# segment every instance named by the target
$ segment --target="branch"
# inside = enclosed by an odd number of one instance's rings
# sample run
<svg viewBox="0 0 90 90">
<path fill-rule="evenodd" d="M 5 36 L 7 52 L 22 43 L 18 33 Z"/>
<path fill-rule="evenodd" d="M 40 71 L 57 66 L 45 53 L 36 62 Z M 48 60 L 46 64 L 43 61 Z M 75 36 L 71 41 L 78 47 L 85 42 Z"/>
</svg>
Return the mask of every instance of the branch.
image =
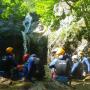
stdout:
<svg viewBox="0 0 90 90">
<path fill-rule="evenodd" d="M 75 8 L 66 0 L 64 1 L 73 9 Z"/>
</svg>

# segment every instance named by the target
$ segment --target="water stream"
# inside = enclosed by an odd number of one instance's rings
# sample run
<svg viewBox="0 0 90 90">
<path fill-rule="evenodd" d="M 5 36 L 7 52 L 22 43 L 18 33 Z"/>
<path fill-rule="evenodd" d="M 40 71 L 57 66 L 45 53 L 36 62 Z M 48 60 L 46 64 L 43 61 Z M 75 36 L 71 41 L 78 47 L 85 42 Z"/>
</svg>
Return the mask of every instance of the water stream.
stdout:
<svg viewBox="0 0 90 90">
<path fill-rule="evenodd" d="M 28 12 L 27 14 L 24 21 L 23 20 L 23 25 L 25 28 L 25 30 L 23 31 L 21 31 L 23 37 L 23 41 L 24 53 L 25 54 L 28 50 L 27 46 L 28 42 L 27 38 L 28 36 L 27 35 L 30 31 L 31 24 L 32 18 Z"/>
<path fill-rule="evenodd" d="M 23 44 L 24 50 L 24 54 L 28 51 L 27 48 L 27 42 L 26 35 L 24 31 L 21 31 L 23 38 Z"/>
</svg>

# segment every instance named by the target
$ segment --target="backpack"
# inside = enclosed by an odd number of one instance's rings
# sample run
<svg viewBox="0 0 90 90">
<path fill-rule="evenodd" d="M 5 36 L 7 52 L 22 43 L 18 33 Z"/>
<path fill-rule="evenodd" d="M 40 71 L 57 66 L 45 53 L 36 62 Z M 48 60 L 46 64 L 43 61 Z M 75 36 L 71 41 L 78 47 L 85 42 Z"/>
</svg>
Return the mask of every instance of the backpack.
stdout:
<svg viewBox="0 0 90 90">
<path fill-rule="evenodd" d="M 44 66 L 40 60 L 40 58 L 36 57 L 35 58 L 35 63 L 34 61 L 35 69 L 35 76 L 38 80 L 42 80 L 44 78 L 45 74 Z"/>
<path fill-rule="evenodd" d="M 40 59 L 36 57 L 35 58 L 34 64 L 36 68 L 36 73 L 40 72 L 39 71 Z"/>
<path fill-rule="evenodd" d="M 69 61 L 65 60 L 59 60 L 59 58 L 55 64 L 56 73 L 57 75 L 61 75 L 68 76 L 70 72 L 70 66 Z"/>
</svg>

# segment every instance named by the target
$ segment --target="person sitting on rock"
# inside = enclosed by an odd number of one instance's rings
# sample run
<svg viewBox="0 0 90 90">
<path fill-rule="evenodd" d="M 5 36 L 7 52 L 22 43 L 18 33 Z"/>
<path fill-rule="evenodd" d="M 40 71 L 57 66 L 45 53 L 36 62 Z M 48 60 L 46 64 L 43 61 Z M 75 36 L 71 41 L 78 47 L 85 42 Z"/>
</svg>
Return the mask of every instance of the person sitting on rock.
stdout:
<svg viewBox="0 0 90 90">
<path fill-rule="evenodd" d="M 10 47 L 6 48 L 6 57 L 5 55 L 6 59 L 4 63 L 5 71 L 7 77 L 11 77 L 11 72 L 13 68 L 17 66 L 17 62 L 15 60 L 13 52 L 14 48 L 13 47 Z"/>
<path fill-rule="evenodd" d="M 73 61 L 73 65 L 71 71 L 72 77 L 81 78 L 85 77 L 87 73 L 90 73 L 90 64 L 88 60 L 84 55 L 84 52 L 83 51 L 79 51 L 78 54 L 79 55 L 75 55 L 71 58 L 74 58 L 72 59 Z"/>
<path fill-rule="evenodd" d="M 36 70 L 37 66 L 36 68 L 36 64 L 38 64 L 40 60 L 41 59 L 37 58 L 36 54 L 31 54 L 33 55 L 24 55 L 23 60 L 25 63 L 22 65 L 18 65 L 19 70 L 21 67 L 21 70 L 23 74 L 24 80 L 33 82 L 32 77 L 34 77 Z M 22 68 L 23 68 L 23 69 L 22 70 Z"/>
<path fill-rule="evenodd" d="M 90 65 L 89 61 L 87 57 L 85 57 L 85 53 L 82 51 L 81 50 L 78 54 L 79 58 L 79 62 L 80 60 L 83 64 L 84 70 L 85 73 L 86 71 L 86 74 L 90 73 Z"/>
<path fill-rule="evenodd" d="M 82 63 L 79 62 L 78 55 L 73 55 L 72 58 L 73 63 L 71 71 L 72 78 L 80 78 L 82 76 L 83 68 Z"/>
<path fill-rule="evenodd" d="M 23 55 L 22 60 L 22 64 L 18 64 L 16 68 L 18 70 L 19 74 L 19 79 L 21 79 L 27 75 L 28 71 L 25 67 L 24 65 L 25 65 L 30 55 L 31 54 L 27 53 Z"/>
<path fill-rule="evenodd" d="M 27 61 L 25 65 L 24 65 L 28 71 L 28 74 L 26 75 L 26 79 L 30 80 L 31 81 L 32 81 L 32 77 L 34 77 L 36 70 L 38 62 L 39 64 L 40 59 L 38 58 L 37 58 L 36 54 L 32 54 L 32 56 L 31 54 Z M 38 71 L 37 70 L 37 72 L 38 72 Z"/>
<path fill-rule="evenodd" d="M 59 81 L 65 84 L 68 84 L 66 83 L 70 80 L 69 76 L 70 77 L 71 63 L 71 60 L 69 56 L 65 54 L 65 50 L 63 48 L 59 48 L 56 53 L 56 54 L 58 57 L 51 61 L 50 65 L 49 63 L 49 68 L 54 68 L 56 75 L 56 77 L 54 79 Z"/>
</svg>

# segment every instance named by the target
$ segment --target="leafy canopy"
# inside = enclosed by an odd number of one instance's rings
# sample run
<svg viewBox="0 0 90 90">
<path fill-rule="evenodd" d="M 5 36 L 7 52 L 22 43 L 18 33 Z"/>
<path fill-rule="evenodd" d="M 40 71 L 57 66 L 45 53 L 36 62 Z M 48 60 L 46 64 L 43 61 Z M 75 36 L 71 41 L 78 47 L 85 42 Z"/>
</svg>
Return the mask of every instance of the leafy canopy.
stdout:
<svg viewBox="0 0 90 90">
<path fill-rule="evenodd" d="M 89 28 L 90 26 L 90 14 L 89 16 L 90 10 L 90 0 L 4 0 L 0 0 L 1 1 L 0 6 L 0 10 L 2 10 L 2 14 L 0 14 L 0 17 L 3 18 L 7 18 L 11 15 L 13 15 L 17 18 L 21 18 L 26 15 L 27 12 L 34 12 L 38 14 L 39 16 L 40 14 L 40 19 L 45 25 L 49 25 L 53 19 L 54 22 L 58 22 L 56 24 L 58 24 L 59 19 L 61 18 L 59 17 L 55 17 L 54 14 L 53 9 L 55 4 L 61 2 L 59 1 L 64 1 L 70 6 L 72 11 L 74 11 L 74 14 L 76 14 L 78 18 L 84 17 L 87 28 Z M 70 2 L 71 1 L 74 3 L 72 5 Z"/>
<path fill-rule="evenodd" d="M 35 12 L 42 17 L 40 19 L 44 24 L 49 25 L 51 23 L 51 19 L 52 21 L 55 17 L 53 11 L 53 10 L 55 3 L 59 2 L 59 0 L 36 0 L 35 3 Z"/>
<path fill-rule="evenodd" d="M 68 2 L 71 0 L 65 0 L 67 3 L 75 13 L 74 14 L 79 18 L 83 17 L 85 19 L 86 27 L 89 28 L 90 28 L 90 14 L 89 16 L 90 10 L 90 0 L 74 0 L 72 5 Z"/>
<path fill-rule="evenodd" d="M 24 15 L 28 12 L 28 8 L 26 2 L 22 0 L 1 0 L 0 7 L 1 11 L 2 9 L 2 14 L 1 12 L 0 17 L 5 19 L 6 18 L 7 18 L 11 15 L 13 15 L 18 18 L 20 18 L 24 16 L 26 16 Z"/>
</svg>

